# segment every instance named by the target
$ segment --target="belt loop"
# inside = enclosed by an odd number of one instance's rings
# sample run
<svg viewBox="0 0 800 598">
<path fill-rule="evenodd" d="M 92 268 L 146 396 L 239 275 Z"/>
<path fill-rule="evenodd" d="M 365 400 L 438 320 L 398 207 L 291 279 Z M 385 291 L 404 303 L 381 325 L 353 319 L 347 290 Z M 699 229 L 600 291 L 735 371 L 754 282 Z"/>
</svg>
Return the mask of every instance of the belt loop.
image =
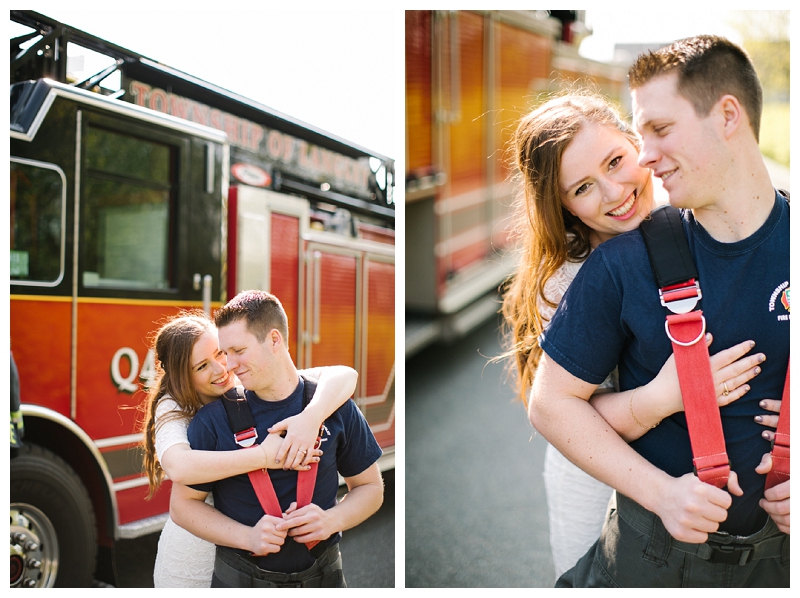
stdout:
<svg viewBox="0 0 800 598">
<path fill-rule="evenodd" d="M 649 542 L 644 552 L 644 560 L 651 562 L 658 566 L 663 566 L 667 565 L 667 561 L 671 546 L 671 537 L 667 532 L 659 517 L 652 513 L 651 522 L 651 530 Z"/>
</svg>

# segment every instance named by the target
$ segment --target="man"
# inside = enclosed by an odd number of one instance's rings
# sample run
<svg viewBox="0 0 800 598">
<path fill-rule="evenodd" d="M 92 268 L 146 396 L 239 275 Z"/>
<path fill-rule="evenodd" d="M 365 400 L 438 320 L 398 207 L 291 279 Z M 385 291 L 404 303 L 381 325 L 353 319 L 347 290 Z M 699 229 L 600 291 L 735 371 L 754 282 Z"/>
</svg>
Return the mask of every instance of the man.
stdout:
<svg viewBox="0 0 800 598">
<path fill-rule="evenodd" d="M 639 57 L 630 70 L 635 125 L 644 139 L 639 163 L 661 178 L 672 205 L 684 209 L 683 222 L 703 293 L 701 307 L 717 347 L 728 347 L 751 338 L 766 358 L 747 395 L 720 411 L 732 472 L 727 491 L 699 481 L 692 473 L 692 455 L 683 412 L 672 416 L 628 446 L 587 402 L 598 383 L 618 364 L 621 390 L 635 389 L 653 379 L 673 350 L 664 329 L 665 314 L 640 232 L 625 233 L 599 246 L 584 264 L 540 341 L 544 354 L 537 371 L 529 413 L 532 423 L 557 449 L 584 470 L 617 490 L 617 506 L 608 516 L 599 541 L 556 585 L 561 587 L 788 586 L 789 482 L 764 492 L 764 476 L 771 464 L 761 457 L 770 449 L 753 417 L 768 414 L 759 405 L 761 400 L 781 398 L 789 354 L 788 288 L 789 272 L 789 213 L 787 201 L 774 191 L 757 145 L 762 93 L 752 63 L 743 51 L 723 38 L 701 35 Z M 775 300 L 784 289 L 787 304 Z"/>
<path fill-rule="evenodd" d="M 338 546 L 342 531 L 356 526 L 377 511 L 383 501 L 383 485 L 377 462 L 381 452 L 365 420 L 353 402 L 349 401 L 325 421 L 322 442 L 323 455 L 319 463 L 312 503 L 297 509 L 297 471 L 272 470 L 270 476 L 283 513 L 282 517 L 265 515 L 248 476 L 242 475 L 190 488 L 174 485 L 171 512 L 176 523 L 198 536 L 218 545 L 212 587 L 345 587 Z M 227 353 L 228 367 L 248 390 L 247 396 L 260 439 L 274 423 L 303 411 L 304 382 L 299 376 L 287 348 L 288 328 L 286 314 L 277 298 L 265 292 L 245 290 L 217 312 L 215 319 L 219 332 L 220 348 Z M 238 450 L 222 401 L 216 401 L 200 410 L 189 425 L 188 436 L 193 450 Z M 338 473 L 345 479 L 349 492 L 337 505 Z M 213 488 L 215 509 L 203 501 Z M 321 542 L 312 553 L 306 543 Z"/>
</svg>

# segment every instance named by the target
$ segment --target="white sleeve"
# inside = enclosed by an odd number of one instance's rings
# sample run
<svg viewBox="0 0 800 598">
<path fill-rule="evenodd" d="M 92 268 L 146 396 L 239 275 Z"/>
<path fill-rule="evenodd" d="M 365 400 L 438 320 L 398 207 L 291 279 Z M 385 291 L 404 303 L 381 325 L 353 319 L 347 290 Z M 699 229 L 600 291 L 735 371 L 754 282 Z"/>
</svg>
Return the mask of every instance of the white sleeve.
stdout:
<svg viewBox="0 0 800 598">
<path fill-rule="evenodd" d="M 544 292 L 545 296 L 551 301 L 556 304 L 556 307 L 552 307 L 538 299 L 540 313 L 544 322 L 549 322 L 554 314 L 558 305 L 572 282 L 583 263 L 584 262 L 573 262 L 565 261 L 545 283 Z"/>
<path fill-rule="evenodd" d="M 189 444 L 187 432 L 189 423 L 187 419 L 183 418 L 171 417 L 160 425 L 160 420 L 170 413 L 181 411 L 177 403 L 169 397 L 163 397 L 157 406 L 156 411 L 156 453 L 160 462 L 164 453 L 171 447 L 177 444 L 184 443 Z"/>
</svg>

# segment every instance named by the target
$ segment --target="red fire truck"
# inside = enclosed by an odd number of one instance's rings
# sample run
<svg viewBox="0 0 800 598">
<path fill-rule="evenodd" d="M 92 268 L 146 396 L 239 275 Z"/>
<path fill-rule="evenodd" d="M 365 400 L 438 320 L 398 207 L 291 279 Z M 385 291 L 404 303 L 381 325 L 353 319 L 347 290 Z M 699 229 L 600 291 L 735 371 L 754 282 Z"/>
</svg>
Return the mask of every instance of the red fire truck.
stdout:
<svg viewBox="0 0 800 598">
<path fill-rule="evenodd" d="M 355 398 L 383 449 L 382 470 L 394 467 L 394 161 L 116 45 L 32 12 L 11 10 L 11 19 L 31 32 L 11 40 L 10 145 L 10 324 L 12 357 L 17 365 L 24 423 L 24 446 L 10 462 L 11 587 L 86 586 L 94 579 L 113 584 L 115 541 L 158 531 L 167 517 L 170 483 L 148 501 L 139 445 L 143 387 L 154 374 L 154 359 L 147 340 L 159 321 L 183 308 L 201 307 L 210 311 L 243 289 L 264 289 L 280 297 L 290 319 L 290 352 L 299 368 L 343 363 L 360 371 Z M 68 75 L 67 51 L 72 44 L 110 58 L 109 68 L 76 82 Z"/>
<path fill-rule="evenodd" d="M 539 93 L 558 91 L 559 84 L 579 79 L 592 81 L 601 92 L 620 101 L 627 91 L 624 67 L 588 60 L 577 53 L 580 41 L 589 31 L 583 23 L 584 11 L 405 11 L 406 122 L 406 160 L 405 227 L 406 232 L 405 349 L 407 358 L 434 340 L 454 340 L 498 312 L 497 289 L 514 268 L 509 238 L 509 210 L 515 194 L 506 146 L 518 120 L 535 105 Z"/>
</svg>

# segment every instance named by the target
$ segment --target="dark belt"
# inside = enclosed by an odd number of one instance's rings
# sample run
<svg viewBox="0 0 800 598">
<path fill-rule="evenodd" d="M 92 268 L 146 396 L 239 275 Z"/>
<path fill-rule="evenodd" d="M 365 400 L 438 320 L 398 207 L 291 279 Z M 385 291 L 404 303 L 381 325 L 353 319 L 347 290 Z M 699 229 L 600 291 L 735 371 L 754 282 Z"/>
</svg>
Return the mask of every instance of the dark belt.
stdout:
<svg viewBox="0 0 800 598">
<path fill-rule="evenodd" d="M 309 587 L 329 587 L 325 581 L 333 577 L 340 578 L 337 572 L 341 570 L 342 564 L 338 543 L 325 550 L 312 566 L 303 571 L 295 573 L 283 573 L 270 571 L 259 568 L 248 559 L 226 548 L 217 547 L 214 569 L 214 573 L 221 582 L 233 587 L 273 588 L 294 587 L 298 588 Z"/>
<path fill-rule="evenodd" d="M 622 494 L 616 493 L 617 508 L 619 516 L 638 531 L 648 536 L 661 535 L 668 546 L 710 562 L 743 566 L 754 560 L 781 557 L 785 557 L 784 551 L 788 546 L 788 535 L 780 532 L 770 517 L 762 530 L 748 536 L 734 536 L 721 531 L 709 534 L 707 543 L 696 544 L 679 541 L 671 537 L 658 516 Z"/>
</svg>

